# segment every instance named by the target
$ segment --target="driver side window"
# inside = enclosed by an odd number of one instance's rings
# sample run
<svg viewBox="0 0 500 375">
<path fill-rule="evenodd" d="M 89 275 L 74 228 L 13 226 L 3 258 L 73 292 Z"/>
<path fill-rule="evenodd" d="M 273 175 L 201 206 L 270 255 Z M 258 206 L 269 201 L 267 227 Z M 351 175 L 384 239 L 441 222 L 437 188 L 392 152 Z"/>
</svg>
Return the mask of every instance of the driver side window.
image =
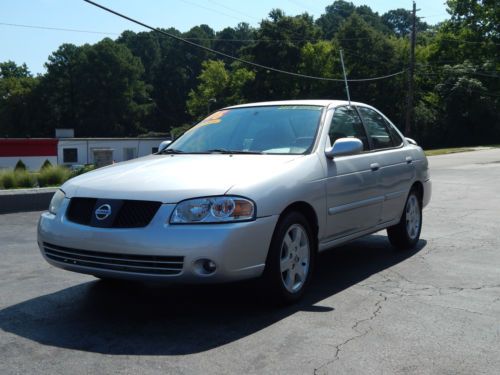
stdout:
<svg viewBox="0 0 500 375">
<path fill-rule="evenodd" d="M 363 144 L 363 151 L 368 151 L 369 149 L 368 139 L 364 127 L 360 118 L 355 109 L 346 106 L 344 107 L 339 107 L 335 109 L 329 131 L 330 142 L 332 146 L 337 139 L 342 138 L 357 137 Z"/>
</svg>

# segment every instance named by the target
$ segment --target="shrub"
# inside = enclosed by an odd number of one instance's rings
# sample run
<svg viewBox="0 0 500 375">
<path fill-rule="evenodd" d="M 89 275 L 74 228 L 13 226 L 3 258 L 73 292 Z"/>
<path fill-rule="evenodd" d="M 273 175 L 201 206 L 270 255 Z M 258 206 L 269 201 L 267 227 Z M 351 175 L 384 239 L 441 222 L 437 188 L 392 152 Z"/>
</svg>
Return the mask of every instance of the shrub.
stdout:
<svg viewBox="0 0 500 375">
<path fill-rule="evenodd" d="M 14 170 L 15 171 L 26 171 L 26 166 L 22 160 L 19 160 L 16 164 Z"/>
<path fill-rule="evenodd" d="M 36 177 L 31 173 L 24 171 L 19 171 L 19 170 L 14 173 L 15 179 L 15 183 L 16 187 L 20 187 L 31 188 L 35 186 L 37 181 L 36 182 Z"/>
<path fill-rule="evenodd" d="M 41 171 L 38 176 L 38 183 L 40 187 L 53 186 L 59 186 L 71 177 L 71 172 L 66 168 L 62 166 L 57 166 L 55 167 L 47 168 Z"/>
<path fill-rule="evenodd" d="M 95 169 L 95 166 L 92 164 L 87 164 L 83 167 L 72 171 L 71 177 L 73 177 L 86 173 Z"/>
<path fill-rule="evenodd" d="M 5 189 L 9 189 L 17 187 L 16 186 L 16 182 L 15 175 L 13 171 L 3 171 L 5 172 L 0 172 L 0 186 Z"/>
<path fill-rule="evenodd" d="M 42 165 L 40 169 L 40 171 L 44 171 L 42 170 L 53 167 L 52 163 L 47 159 L 46 159 Z"/>
</svg>

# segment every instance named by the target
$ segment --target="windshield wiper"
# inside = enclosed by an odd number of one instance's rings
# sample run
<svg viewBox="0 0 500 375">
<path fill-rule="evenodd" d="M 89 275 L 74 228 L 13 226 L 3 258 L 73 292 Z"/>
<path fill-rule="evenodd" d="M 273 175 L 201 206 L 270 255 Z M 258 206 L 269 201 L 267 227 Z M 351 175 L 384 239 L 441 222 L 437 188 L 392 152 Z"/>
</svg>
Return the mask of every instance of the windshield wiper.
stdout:
<svg viewBox="0 0 500 375">
<path fill-rule="evenodd" d="M 168 148 L 158 152 L 158 154 L 179 154 L 184 153 L 184 151 L 176 149 L 170 148 Z"/>
<path fill-rule="evenodd" d="M 216 148 L 218 149 L 211 149 L 206 151 L 206 152 L 211 153 L 232 154 L 263 154 L 263 152 L 257 151 L 234 150 L 233 150 L 221 148 Z"/>
</svg>

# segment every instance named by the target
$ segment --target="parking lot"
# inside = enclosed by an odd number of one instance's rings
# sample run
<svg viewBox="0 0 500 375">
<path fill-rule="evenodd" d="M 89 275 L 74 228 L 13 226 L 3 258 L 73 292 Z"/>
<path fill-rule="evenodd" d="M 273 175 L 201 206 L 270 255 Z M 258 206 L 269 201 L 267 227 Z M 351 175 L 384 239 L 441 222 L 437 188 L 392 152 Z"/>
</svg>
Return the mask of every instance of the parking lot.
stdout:
<svg viewBox="0 0 500 375">
<path fill-rule="evenodd" d="M 433 199 L 425 212 L 421 240 L 417 250 L 403 253 L 392 250 L 383 231 L 320 255 L 314 282 L 305 299 L 298 305 L 279 309 L 266 305 L 259 296 L 259 289 L 252 283 L 198 287 L 176 287 L 144 286 L 131 283 L 108 283 L 51 267 L 42 258 L 36 245 L 36 224 L 39 212 L 0 215 L 0 374 L 24 374 L 157 373 L 340 374 L 499 374 L 500 363 L 500 149 L 430 157 L 433 183 Z"/>
</svg>

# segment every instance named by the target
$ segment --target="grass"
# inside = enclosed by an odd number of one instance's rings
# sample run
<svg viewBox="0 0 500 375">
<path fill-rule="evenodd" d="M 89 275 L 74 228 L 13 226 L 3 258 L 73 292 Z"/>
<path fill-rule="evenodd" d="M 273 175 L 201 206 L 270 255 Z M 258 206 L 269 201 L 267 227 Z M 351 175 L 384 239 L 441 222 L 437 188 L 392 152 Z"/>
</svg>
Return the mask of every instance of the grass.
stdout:
<svg viewBox="0 0 500 375">
<path fill-rule="evenodd" d="M 433 156 L 440 155 L 457 153 L 464 152 L 474 151 L 474 148 L 466 147 L 456 147 L 454 148 L 448 148 L 429 150 L 425 150 L 425 151 L 426 156 Z"/>
<path fill-rule="evenodd" d="M 478 147 L 487 148 L 500 148 L 500 144 L 491 144 L 493 145 L 489 145 L 462 147 L 457 147 L 445 148 L 437 149 L 425 150 L 425 152 L 426 156 L 430 156 L 441 155 L 457 153 L 464 152 L 476 151 Z"/>
</svg>

